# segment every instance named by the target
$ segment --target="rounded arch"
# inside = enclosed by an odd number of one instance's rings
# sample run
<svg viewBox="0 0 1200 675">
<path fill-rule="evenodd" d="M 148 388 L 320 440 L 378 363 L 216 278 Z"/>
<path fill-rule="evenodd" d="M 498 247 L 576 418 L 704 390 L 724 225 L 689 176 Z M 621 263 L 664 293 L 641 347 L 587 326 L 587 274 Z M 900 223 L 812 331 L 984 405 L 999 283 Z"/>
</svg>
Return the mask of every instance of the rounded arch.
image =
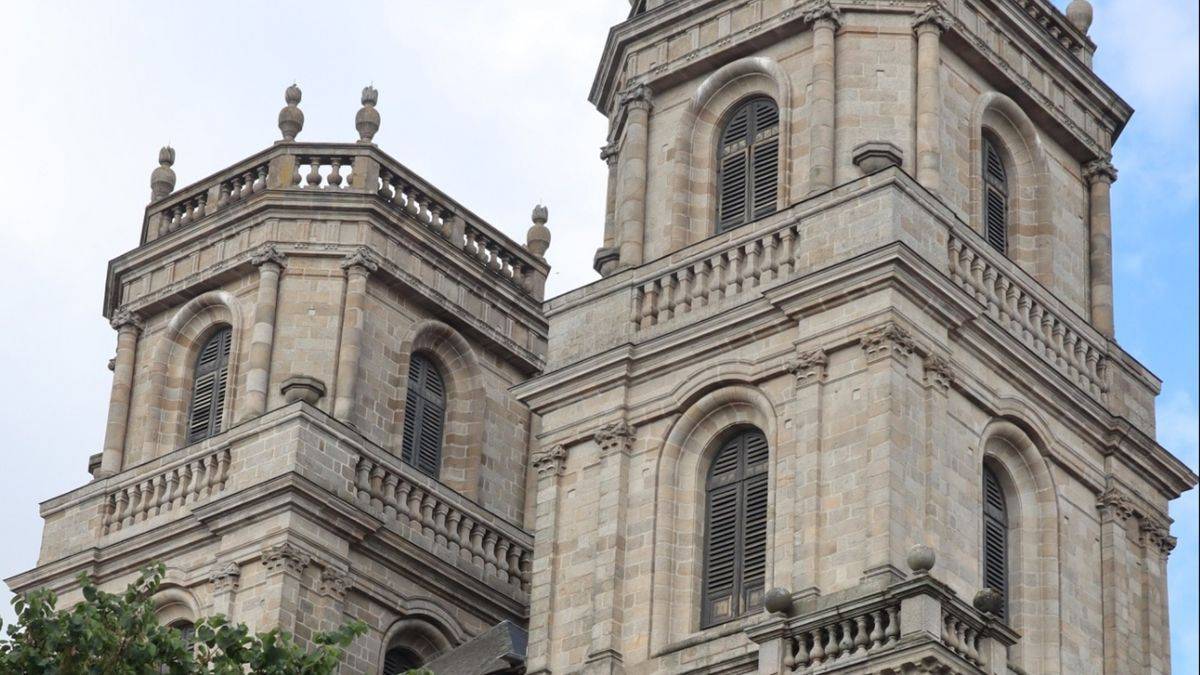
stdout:
<svg viewBox="0 0 1200 675">
<path fill-rule="evenodd" d="M 164 583 L 155 594 L 152 599 L 155 615 L 161 625 L 167 626 L 181 624 L 194 624 L 199 618 L 199 607 L 193 594 L 184 587 L 173 584 Z"/>
<path fill-rule="evenodd" d="M 445 323 L 431 319 L 419 322 L 410 331 L 402 346 L 403 359 L 400 368 L 396 397 L 392 402 L 393 417 L 391 435 L 393 448 L 398 452 L 402 442 L 405 410 L 405 397 L 411 356 L 418 353 L 427 357 L 439 370 L 445 386 L 445 423 L 443 431 L 442 463 L 440 480 L 471 498 L 478 498 L 480 477 L 479 472 L 485 440 L 487 401 L 483 373 L 473 348 L 461 334 Z"/>
<path fill-rule="evenodd" d="M 770 97 L 777 104 L 779 111 L 779 202 L 781 206 L 790 203 L 792 166 L 790 146 L 792 111 L 792 88 L 786 70 L 775 60 L 762 56 L 743 58 L 727 64 L 711 74 L 700 84 L 682 115 L 674 140 L 673 201 L 671 209 L 670 250 L 675 250 L 711 235 L 715 231 L 716 149 L 725 116 L 741 102 L 756 96 Z"/>
<path fill-rule="evenodd" d="M 1036 126 L 1015 101 L 999 92 L 987 92 L 980 96 L 973 108 L 971 130 L 971 210 L 972 226 L 979 232 L 984 233 L 984 178 L 982 169 L 985 137 L 990 137 L 1004 159 L 1009 175 L 1009 212 L 1007 239 L 1008 256 L 1043 283 L 1048 283 L 1052 273 L 1053 219 L 1052 191 L 1047 156 L 1042 138 Z"/>
<path fill-rule="evenodd" d="M 656 489 L 651 610 L 651 648 L 654 653 L 700 628 L 704 492 L 708 468 L 723 439 L 734 429 L 754 427 L 763 432 L 773 456 L 778 444 L 778 423 L 775 408 L 765 393 L 751 385 L 729 384 L 703 394 L 687 407 L 671 425 L 658 458 Z M 768 484 L 773 486 L 777 479 L 773 460 L 768 471 Z M 772 551 L 773 525 L 769 517 L 767 550 Z M 775 489 L 768 489 L 768 512 L 774 509 Z M 768 558 L 768 579 L 773 565 Z"/>
<path fill-rule="evenodd" d="M 1055 661 L 1059 649 L 1057 623 L 1059 619 L 1059 524 L 1057 494 L 1052 472 L 1044 455 L 1046 439 L 1022 418 L 1002 417 L 990 422 L 982 432 L 980 444 L 982 451 L 978 467 L 979 501 L 982 506 L 983 466 L 990 468 L 1001 484 L 1006 504 L 1009 535 L 1008 563 L 1010 586 L 1008 598 L 1008 622 L 1022 637 L 1012 650 L 1010 661 L 1031 672 L 1042 672 Z M 977 585 L 983 586 L 982 556 Z M 983 551 L 982 531 L 978 550 Z M 982 530 L 982 510 L 979 524 Z"/>
<path fill-rule="evenodd" d="M 243 309 L 236 296 L 228 291 L 208 291 L 188 301 L 172 316 L 157 339 L 150 363 L 148 414 L 141 456 L 126 459 L 126 466 L 151 459 L 176 449 L 184 443 L 187 411 L 191 392 L 190 383 L 198 352 L 208 337 L 221 326 L 230 326 L 231 341 L 227 391 L 223 412 L 226 428 L 232 424 L 237 408 L 240 386 L 239 375 L 244 356 L 240 345 L 244 327 Z"/>
<path fill-rule="evenodd" d="M 383 666 L 387 661 L 388 654 L 394 650 L 411 656 L 417 662 L 414 666 L 420 666 L 452 648 L 459 640 L 455 640 L 440 619 L 425 613 L 410 613 L 394 621 L 384 633 L 377 662 Z"/>
</svg>

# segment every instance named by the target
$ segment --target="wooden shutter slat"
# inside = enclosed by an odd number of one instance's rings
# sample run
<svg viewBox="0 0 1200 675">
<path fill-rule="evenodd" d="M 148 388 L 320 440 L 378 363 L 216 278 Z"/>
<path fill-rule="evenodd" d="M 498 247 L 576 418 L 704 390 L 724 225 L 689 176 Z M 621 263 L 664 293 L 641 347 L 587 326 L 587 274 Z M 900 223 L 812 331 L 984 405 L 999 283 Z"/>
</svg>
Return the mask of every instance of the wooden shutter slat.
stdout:
<svg viewBox="0 0 1200 675">
<path fill-rule="evenodd" d="M 445 411 L 445 388 L 443 379 L 432 361 L 422 354 L 415 354 L 411 357 L 407 381 L 401 450 L 401 460 L 436 479 L 440 473 L 441 456 Z"/>
<path fill-rule="evenodd" d="M 721 232 L 773 213 L 777 209 L 779 182 L 778 170 L 779 142 L 779 109 L 773 100 L 759 97 L 746 102 L 736 110 L 726 123 L 718 150 L 716 231 Z"/>
<path fill-rule="evenodd" d="M 198 354 L 194 371 L 191 398 L 189 406 L 186 431 L 186 443 L 192 443 L 213 436 L 221 431 L 228 386 L 228 371 L 233 331 L 228 327 L 224 327 L 212 335 L 205 343 Z"/>
<path fill-rule="evenodd" d="M 983 585 L 999 592 L 1002 599 L 999 615 L 1006 619 L 1008 598 L 1008 530 L 1006 502 L 1002 486 L 995 472 L 990 467 L 983 467 L 983 512 L 982 516 L 983 538 Z"/>
</svg>

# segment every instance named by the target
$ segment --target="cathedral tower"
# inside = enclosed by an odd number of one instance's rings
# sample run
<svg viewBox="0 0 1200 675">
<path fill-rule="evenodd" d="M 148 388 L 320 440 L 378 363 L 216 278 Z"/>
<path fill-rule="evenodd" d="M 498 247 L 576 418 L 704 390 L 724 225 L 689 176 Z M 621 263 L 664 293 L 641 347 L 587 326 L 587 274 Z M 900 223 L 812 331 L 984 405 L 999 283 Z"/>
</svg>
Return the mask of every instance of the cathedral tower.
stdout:
<svg viewBox="0 0 1200 675">
<path fill-rule="evenodd" d="M 590 99 L 609 120 L 607 217 L 595 264 L 603 279 L 545 303 L 550 333 L 546 373 L 515 389 L 540 418 L 529 673 L 926 672 L 1128 673 L 1169 671 L 1165 562 L 1172 545 L 1166 503 L 1196 483 L 1196 476 L 1154 441 L 1154 400 L 1161 382 L 1114 342 L 1109 187 L 1116 177 L 1109 152 L 1132 110 L 1091 71 L 1090 4 L 1076 0 L 1064 15 L 1045 0 L 847 2 L 779 0 L 638 0 L 628 20 L 610 30 Z"/>
</svg>

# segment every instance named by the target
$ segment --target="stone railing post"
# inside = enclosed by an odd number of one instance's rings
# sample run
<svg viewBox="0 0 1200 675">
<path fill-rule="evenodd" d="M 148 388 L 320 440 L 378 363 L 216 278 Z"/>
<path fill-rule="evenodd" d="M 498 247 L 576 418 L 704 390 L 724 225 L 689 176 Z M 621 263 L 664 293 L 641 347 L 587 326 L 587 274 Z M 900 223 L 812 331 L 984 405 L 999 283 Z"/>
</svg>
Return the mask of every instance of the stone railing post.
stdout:
<svg viewBox="0 0 1200 675">
<path fill-rule="evenodd" d="M 646 205 L 648 146 L 648 118 L 651 105 L 651 90 L 644 85 L 637 85 L 621 94 L 620 106 L 624 108 L 624 138 L 620 148 L 619 189 L 619 267 L 624 268 L 637 266 L 642 264 Z"/>
<path fill-rule="evenodd" d="M 531 462 L 537 474 L 537 482 L 535 502 L 535 532 L 530 595 L 530 613 L 527 675 L 550 674 L 551 628 L 550 617 L 554 608 L 555 576 L 557 545 L 558 483 L 566 464 L 567 452 L 565 447 L 558 445 L 533 452 Z"/>
<path fill-rule="evenodd" d="M 1111 186 L 1117 178 L 1117 171 L 1107 159 L 1090 162 L 1084 169 L 1084 176 L 1089 185 L 1089 203 L 1090 247 L 1089 262 L 1091 317 L 1094 328 L 1111 339 L 1115 333 L 1113 305 L 1111 210 L 1110 200 Z"/>
<path fill-rule="evenodd" d="M 109 477 L 121 471 L 128 428 L 133 376 L 136 363 L 137 342 L 143 327 L 139 316 L 127 310 L 119 310 L 109 323 L 118 331 L 117 350 L 113 370 L 113 379 L 105 438 L 100 467 L 97 471 L 95 478 Z"/>
<path fill-rule="evenodd" d="M 259 269 L 259 282 L 254 311 L 254 320 L 249 351 L 244 409 L 240 422 L 265 414 L 269 389 L 270 366 L 278 300 L 278 291 L 281 274 L 287 259 L 272 245 L 268 244 L 251 257 L 251 263 Z"/>
<path fill-rule="evenodd" d="M 368 248 L 362 247 L 347 257 L 341 265 L 346 274 L 346 287 L 339 354 L 338 353 L 334 415 L 337 419 L 348 423 L 352 416 L 363 333 L 367 283 L 368 276 L 379 268 Z"/>
<path fill-rule="evenodd" d="M 916 132 L 917 178 L 922 185 L 933 192 L 937 192 L 941 186 L 940 167 L 941 118 L 940 73 L 940 36 L 948 28 L 949 20 L 938 4 L 931 3 L 914 17 L 913 25 L 917 38 L 917 53 Z"/>
<path fill-rule="evenodd" d="M 812 98 L 809 186 L 809 193 L 821 192 L 832 187 L 835 179 L 835 103 L 836 97 L 835 40 L 836 32 L 841 24 L 841 12 L 828 0 L 824 0 L 804 14 L 805 21 L 811 24 L 813 33 Z"/>
</svg>

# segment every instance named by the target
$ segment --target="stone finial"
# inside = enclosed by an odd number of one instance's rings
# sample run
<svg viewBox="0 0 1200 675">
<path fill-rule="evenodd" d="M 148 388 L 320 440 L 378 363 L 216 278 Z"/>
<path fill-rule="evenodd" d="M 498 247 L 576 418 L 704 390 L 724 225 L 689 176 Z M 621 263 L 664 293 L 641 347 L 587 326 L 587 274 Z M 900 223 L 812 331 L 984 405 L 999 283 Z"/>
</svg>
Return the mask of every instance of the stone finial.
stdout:
<svg viewBox="0 0 1200 675">
<path fill-rule="evenodd" d="M 168 145 L 160 149 L 158 158 L 159 166 L 153 170 L 150 183 L 152 193 L 151 197 L 152 201 L 157 201 L 168 196 L 173 192 L 176 182 L 176 175 L 172 167 L 176 157 L 175 149 Z"/>
<path fill-rule="evenodd" d="M 1069 22 L 1083 34 L 1087 34 L 1093 21 L 1094 15 L 1093 5 L 1087 0 L 1073 0 L 1064 11 Z"/>
<path fill-rule="evenodd" d="M 973 604 L 974 608 L 979 611 L 986 614 L 998 615 L 1003 605 L 1003 595 L 995 588 L 988 587 L 982 589 L 974 595 Z"/>
<path fill-rule="evenodd" d="M 785 616 L 790 616 L 793 612 L 793 604 L 791 592 L 785 588 L 777 587 L 771 589 L 765 594 L 764 601 L 764 608 L 767 612 L 775 614 L 781 614 Z"/>
<path fill-rule="evenodd" d="M 534 207 L 531 218 L 534 224 L 527 232 L 526 248 L 537 257 L 542 258 L 548 249 L 551 241 L 551 231 L 545 226 L 548 219 L 548 208 L 540 204 Z"/>
<path fill-rule="evenodd" d="M 895 144 L 885 141 L 870 141 L 858 145 L 852 151 L 852 162 L 866 175 L 873 174 L 893 166 L 898 167 L 902 166 L 903 160 L 903 151 Z"/>
<path fill-rule="evenodd" d="M 911 547 L 907 555 L 907 563 L 910 569 L 914 574 L 921 575 L 928 574 L 935 564 L 936 560 L 936 555 L 933 549 L 928 546 L 921 544 L 917 544 Z"/>
<path fill-rule="evenodd" d="M 285 101 L 287 105 L 278 114 L 278 126 L 282 134 L 283 140 L 289 142 L 294 141 L 304 124 L 304 115 L 297 105 L 301 102 L 302 93 L 299 87 L 294 83 L 285 90 Z"/>
<path fill-rule="evenodd" d="M 357 112 L 355 119 L 355 127 L 359 134 L 359 143 L 370 143 L 380 127 L 380 113 L 374 108 L 378 101 L 378 91 L 372 86 L 367 86 L 362 90 L 361 101 L 363 107 Z"/>
</svg>

